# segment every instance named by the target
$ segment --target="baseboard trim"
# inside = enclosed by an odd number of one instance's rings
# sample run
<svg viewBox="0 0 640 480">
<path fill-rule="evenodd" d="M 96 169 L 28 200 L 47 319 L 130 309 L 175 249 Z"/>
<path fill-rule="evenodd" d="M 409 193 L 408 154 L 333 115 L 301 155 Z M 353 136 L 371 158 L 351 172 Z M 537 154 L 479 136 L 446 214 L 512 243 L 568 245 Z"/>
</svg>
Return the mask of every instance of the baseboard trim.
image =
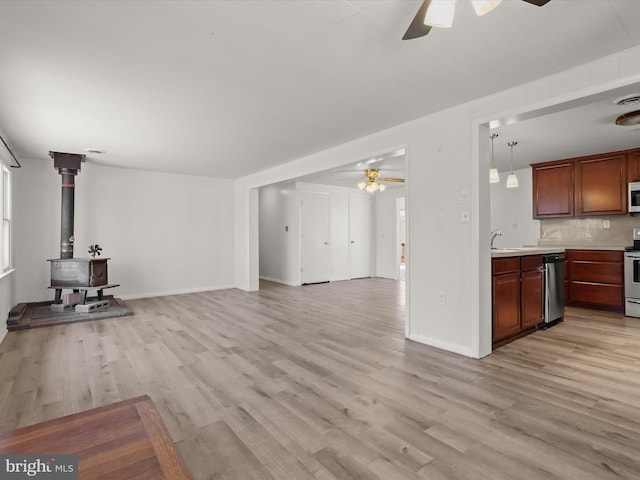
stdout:
<svg viewBox="0 0 640 480">
<path fill-rule="evenodd" d="M 269 277 L 264 276 L 260 276 L 259 279 L 289 286 L 300 286 L 300 284 L 298 283 L 292 282 L 288 282 L 280 279 Z"/>
<path fill-rule="evenodd" d="M 420 335 L 416 334 L 410 334 L 407 338 L 410 340 L 430 346 L 443 350 L 458 354 L 467 357 L 471 358 L 475 358 L 473 354 L 471 349 L 459 345 Z"/>
<path fill-rule="evenodd" d="M 179 295 L 195 293 L 200 293 L 210 291 L 232 289 L 236 287 L 233 285 L 224 285 L 220 286 L 216 286 L 198 287 L 190 289 L 183 289 L 170 291 L 137 293 L 119 295 L 114 293 L 115 296 L 123 300 L 129 300 L 176 295 Z"/>
</svg>

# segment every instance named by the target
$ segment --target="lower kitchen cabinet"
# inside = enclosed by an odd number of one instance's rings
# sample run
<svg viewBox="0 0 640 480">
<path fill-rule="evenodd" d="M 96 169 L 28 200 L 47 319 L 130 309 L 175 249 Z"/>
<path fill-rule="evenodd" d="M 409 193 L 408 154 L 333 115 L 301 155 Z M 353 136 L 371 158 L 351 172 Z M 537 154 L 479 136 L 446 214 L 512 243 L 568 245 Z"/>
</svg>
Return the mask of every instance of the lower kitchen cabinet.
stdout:
<svg viewBox="0 0 640 480">
<path fill-rule="evenodd" d="M 568 281 L 569 287 L 567 303 L 571 305 L 582 306 L 599 309 L 623 312 L 624 308 L 624 273 L 623 252 L 612 250 L 567 250 L 568 268 Z"/>
<path fill-rule="evenodd" d="M 492 258 L 493 284 L 493 326 L 492 339 L 494 346 L 499 345 L 523 335 L 533 330 L 536 325 L 544 321 L 544 275 L 541 255 L 529 255 L 520 257 Z"/>
</svg>

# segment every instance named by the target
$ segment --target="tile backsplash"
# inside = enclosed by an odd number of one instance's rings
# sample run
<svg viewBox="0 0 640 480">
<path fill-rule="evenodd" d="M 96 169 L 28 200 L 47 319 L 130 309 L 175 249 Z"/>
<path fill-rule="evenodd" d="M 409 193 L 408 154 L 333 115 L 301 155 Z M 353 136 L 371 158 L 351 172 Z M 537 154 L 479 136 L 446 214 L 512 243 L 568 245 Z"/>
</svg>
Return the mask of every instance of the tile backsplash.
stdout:
<svg viewBox="0 0 640 480">
<path fill-rule="evenodd" d="M 640 228 L 640 216 L 620 215 L 611 216 L 557 219 L 545 219 L 540 221 L 540 236 L 539 245 L 566 245 L 627 246 L 632 244 L 632 228 Z M 609 221 L 609 228 L 604 228 L 605 221 Z"/>
</svg>

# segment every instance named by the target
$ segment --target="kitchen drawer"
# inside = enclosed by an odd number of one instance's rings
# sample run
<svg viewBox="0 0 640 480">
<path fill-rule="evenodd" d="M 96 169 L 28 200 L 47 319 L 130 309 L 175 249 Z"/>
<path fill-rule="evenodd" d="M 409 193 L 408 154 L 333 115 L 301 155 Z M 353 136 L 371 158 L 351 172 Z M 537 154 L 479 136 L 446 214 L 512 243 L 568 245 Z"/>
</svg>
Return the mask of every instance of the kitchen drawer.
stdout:
<svg viewBox="0 0 640 480">
<path fill-rule="evenodd" d="M 543 255 L 528 255 L 521 257 L 521 269 L 524 271 L 531 270 L 535 270 L 543 267 Z"/>
<path fill-rule="evenodd" d="M 578 302 L 584 304 L 589 304 L 619 309 L 624 306 L 624 290 L 622 285 L 610 285 L 599 283 L 595 284 L 591 283 L 575 282 L 570 283 L 570 297 L 572 302 Z"/>
<path fill-rule="evenodd" d="M 624 277 L 623 264 L 619 263 L 580 261 L 574 261 L 572 264 L 572 282 L 587 282 L 611 284 L 618 285 L 622 285 Z"/>
<path fill-rule="evenodd" d="M 506 258 L 496 258 L 492 259 L 493 276 L 494 275 L 512 272 L 520 272 L 520 257 L 508 257 Z"/>
<path fill-rule="evenodd" d="M 596 262 L 600 261 L 603 262 L 623 262 L 623 252 L 614 250 L 568 250 L 568 257 L 569 261 L 592 261 Z"/>
</svg>

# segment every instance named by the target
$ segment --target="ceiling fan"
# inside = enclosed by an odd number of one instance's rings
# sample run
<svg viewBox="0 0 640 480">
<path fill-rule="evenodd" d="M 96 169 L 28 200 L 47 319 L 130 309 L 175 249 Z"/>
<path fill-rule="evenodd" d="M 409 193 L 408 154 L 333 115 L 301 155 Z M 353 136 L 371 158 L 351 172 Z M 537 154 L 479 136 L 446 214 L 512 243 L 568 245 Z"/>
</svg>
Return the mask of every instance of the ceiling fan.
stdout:
<svg viewBox="0 0 640 480">
<path fill-rule="evenodd" d="M 382 181 L 387 182 L 404 183 L 405 179 L 401 178 L 385 177 L 380 177 L 380 169 L 367 169 L 365 173 L 365 180 L 361 181 L 358 185 L 359 188 L 365 190 L 370 193 L 377 191 L 383 192 L 387 187 L 382 183 Z"/>
<path fill-rule="evenodd" d="M 407 40 L 421 37 L 427 35 L 433 26 L 446 27 L 450 27 L 452 22 L 455 9 L 455 0 L 424 0 L 404 35 L 401 40 Z M 471 0 L 474 9 L 479 16 L 486 14 L 495 8 L 503 0 Z M 522 0 L 528 3 L 541 7 L 551 0 Z"/>
</svg>

